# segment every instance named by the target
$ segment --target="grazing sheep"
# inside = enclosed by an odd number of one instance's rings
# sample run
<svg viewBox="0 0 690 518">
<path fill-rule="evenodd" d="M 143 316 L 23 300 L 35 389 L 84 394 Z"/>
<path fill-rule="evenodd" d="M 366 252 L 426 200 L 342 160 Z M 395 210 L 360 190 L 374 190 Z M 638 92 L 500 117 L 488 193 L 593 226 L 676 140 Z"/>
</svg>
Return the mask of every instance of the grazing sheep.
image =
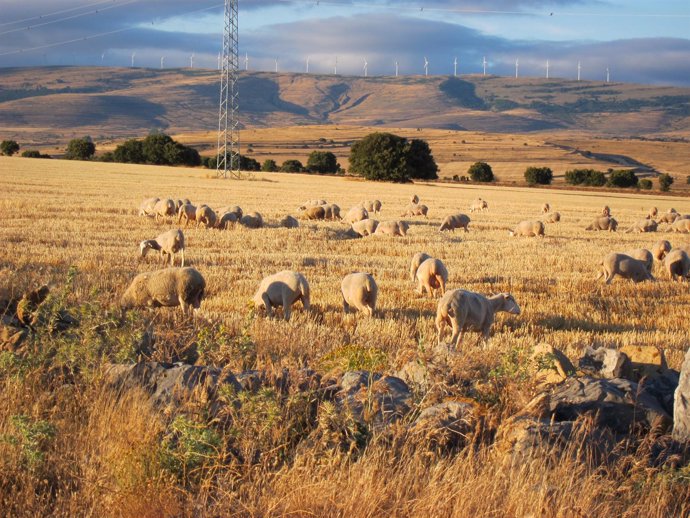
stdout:
<svg viewBox="0 0 690 518">
<path fill-rule="evenodd" d="M 667 254 L 672 248 L 670 242 L 666 240 L 660 240 L 655 243 L 652 249 L 652 253 L 655 259 L 662 261 Z"/>
<path fill-rule="evenodd" d="M 410 266 L 410 279 L 413 283 L 416 278 L 416 273 L 422 263 L 432 257 L 427 254 L 422 252 L 417 252 L 412 258 Z"/>
<path fill-rule="evenodd" d="M 370 213 L 379 213 L 381 210 L 382 204 L 380 200 L 366 200 L 361 202 L 358 206 L 365 209 Z"/>
<path fill-rule="evenodd" d="M 218 221 L 217 227 L 222 230 L 227 230 L 235 226 L 238 221 L 238 215 L 234 212 L 224 212 Z"/>
<path fill-rule="evenodd" d="M 658 210 L 657 207 L 652 207 L 649 211 L 647 217 L 647 219 L 654 219 L 656 218 L 658 214 Z"/>
<path fill-rule="evenodd" d="M 273 308 L 282 307 L 285 320 L 289 320 L 291 313 L 291 306 L 300 299 L 304 309 L 309 311 L 310 305 L 310 290 L 309 285 L 305 277 L 301 273 L 287 270 L 285 270 L 265 278 L 261 282 L 258 289 L 253 298 L 253 300 L 257 308 L 263 307 L 268 317 L 273 317 Z"/>
<path fill-rule="evenodd" d="M 654 281 L 654 279 L 648 270 L 644 262 L 624 254 L 614 252 L 607 255 L 600 264 L 604 270 L 596 277 L 598 279 L 603 276 L 606 284 L 610 284 L 615 276 L 619 275 L 625 279 L 629 279 L 636 283 L 648 280 Z"/>
<path fill-rule="evenodd" d="M 638 232 L 636 233 L 657 232 L 658 225 L 655 220 L 651 219 L 643 219 L 638 221 L 631 227 L 625 233 Z"/>
<path fill-rule="evenodd" d="M 311 207 L 327 205 L 329 203 L 325 200 L 321 199 L 312 199 L 307 201 L 300 205 L 297 209 L 299 211 L 303 211 Z"/>
<path fill-rule="evenodd" d="M 352 207 L 347 213 L 345 217 L 345 221 L 351 224 L 367 219 L 368 219 L 369 215 L 367 209 L 360 207 Z"/>
<path fill-rule="evenodd" d="M 385 235 L 402 236 L 406 236 L 409 226 L 406 222 L 402 221 L 388 221 L 386 222 L 382 222 L 378 224 L 374 233 L 377 235 Z"/>
<path fill-rule="evenodd" d="M 690 232 L 690 219 L 685 219 L 679 218 L 672 224 L 671 229 L 673 232 L 686 233 Z"/>
<path fill-rule="evenodd" d="M 324 206 L 313 206 L 304 208 L 300 216 L 302 219 L 313 220 L 321 220 L 325 219 L 325 211 Z"/>
<path fill-rule="evenodd" d="M 544 224 L 540 221 L 522 221 L 516 226 L 515 230 L 509 232 L 509 236 L 544 237 Z"/>
<path fill-rule="evenodd" d="M 648 249 L 640 248 L 624 252 L 623 254 L 643 262 L 647 270 L 650 274 L 652 273 L 654 257 L 652 253 Z"/>
<path fill-rule="evenodd" d="M 375 313 L 378 290 L 377 285 L 372 275 L 368 273 L 352 273 L 345 276 L 341 284 L 341 291 L 343 298 L 344 313 L 349 313 L 352 308 L 365 313 L 370 317 Z"/>
<path fill-rule="evenodd" d="M 675 281 L 677 276 L 681 280 L 687 277 L 690 272 L 690 258 L 686 250 L 678 248 L 673 248 L 666 256 L 664 260 L 664 266 L 671 279 Z"/>
<path fill-rule="evenodd" d="M 401 214 L 401 217 L 414 216 L 423 216 L 427 219 L 428 208 L 426 205 L 420 204 L 409 204 L 405 209 L 404 213 Z"/>
<path fill-rule="evenodd" d="M 448 272 L 442 261 L 438 259 L 429 257 L 422 262 L 415 272 L 415 276 L 418 283 L 417 292 L 421 294 L 428 293 L 432 298 L 436 289 L 440 290 L 441 295 L 445 294 L 445 289 L 448 279 Z"/>
<path fill-rule="evenodd" d="M 470 212 L 480 211 L 488 210 L 488 203 L 484 200 L 482 198 L 478 198 L 474 200 L 470 206 Z"/>
<path fill-rule="evenodd" d="M 593 230 L 597 231 L 601 230 L 616 231 L 618 225 L 617 221 L 613 218 L 609 216 L 600 216 L 595 219 L 585 230 Z"/>
<path fill-rule="evenodd" d="M 676 214 L 678 213 L 675 208 L 669 208 L 667 211 L 668 214 Z"/>
<path fill-rule="evenodd" d="M 184 203 L 178 210 L 178 217 L 177 222 L 179 226 L 183 218 L 185 221 L 185 228 L 190 221 L 196 221 L 196 212 L 197 208 L 190 203 Z"/>
<path fill-rule="evenodd" d="M 489 338 L 491 328 L 497 312 L 505 312 L 516 315 L 520 314 L 520 308 L 511 294 L 503 293 L 489 297 L 476 293 L 458 289 L 454 289 L 445 293 L 438 303 L 435 323 L 437 328 L 438 344 L 442 344 L 442 337 L 446 326 L 451 324 L 452 334 L 448 347 L 455 348 L 462 342 L 462 336 L 469 327 L 481 332 L 480 340 Z"/>
<path fill-rule="evenodd" d="M 264 223 L 263 218 L 261 214 L 257 212 L 252 212 L 245 215 L 240 219 L 240 223 L 245 227 L 249 228 L 254 229 L 262 228 Z"/>
<path fill-rule="evenodd" d="M 661 222 L 669 224 L 673 224 L 680 216 L 681 215 L 676 212 L 669 212 L 667 213 L 663 214 L 659 217 L 659 221 L 661 224 Z"/>
<path fill-rule="evenodd" d="M 164 265 L 167 265 L 169 257 L 170 266 L 174 266 L 174 255 L 179 251 L 181 255 L 181 267 L 184 267 L 185 260 L 184 255 L 185 244 L 184 243 L 184 236 L 182 231 L 178 229 L 171 229 L 161 234 L 154 239 L 150 240 L 145 240 L 140 243 L 140 252 L 142 258 L 146 256 L 149 250 L 155 250 L 159 251 Z"/>
<path fill-rule="evenodd" d="M 456 214 L 454 215 L 450 215 L 445 218 L 440 226 L 439 231 L 449 230 L 454 232 L 455 229 L 464 228 L 465 232 L 468 232 L 468 226 L 470 222 L 470 218 L 464 214 Z"/>
<path fill-rule="evenodd" d="M 219 214 L 234 213 L 236 216 L 238 221 L 241 220 L 241 219 L 244 214 L 242 208 L 238 206 L 227 206 L 218 210 L 217 213 Z"/>
<path fill-rule="evenodd" d="M 544 223 L 553 223 L 560 222 L 561 218 L 561 216 L 559 212 L 551 212 L 546 215 Z"/>
<path fill-rule="evenodd" d="M 378 220 L 366 219 L 352 224 L 352 228 L 351 231 L 357 235 L 363 237 L 365 237 L 375 233 L 378 225 Z"/>
<path fill-rule="evenodd" d="M 323 206 L 325 213 L 325 219 L 330 220 L 342 220 L 342 217 L 340 215 L 340 207 L 335 204 L 328 204 Z"/>
<path fill-rule="evenodd" d="M 610 217 L 611 213 L 611 210 L 609 206 L 607 205 L 606 205 L 602 208 L 601 215 L 601 216 L 606 217 Z"/>
<path fill-rule="evenodd" d="M 153 198 L 144 199 L 140 206 L 139 211 L 139 216 L 155 216 L 155 207 L 158 202 L 161 199 L 157 197 Z"/>
<path fill-rule="evenodd" d="M 298 228 L 299 224 L 298 220 L 290 215 L 286 215 L 280 222 L 280 226 L 287 228 Z"/>
<path fill-rule="evenodd" d="M 206 228 L 212 228 L 216 227 L 218 219 L 216 212 L 212 210 L 208 205 L 202 205 L 197 208 L 196 213 L 196 223 L 197 229 L 201 224 Z"/>
<path fill-rule="evenodd" d="M 182 312 L 186 314 L 193 309 L 198 309 L 203 298 L 206 285 L 203 276 L 194 268 L 188 267 L 184 268 L 171 268 L 139 274 L 133 280 L 121 298 L 120 304 L 123 310 L 135 308 L 149 308 L 181 306 Z"/>
<path fill-rule="evenodd" d="M 544 205 L 542 207 L 542 213 L 545 214 L 549 212 L 550 212 L 551 208 L 549 203 L 544 203 Z"/>
<path fill-rule="evenodd" d="M 419 198 L 416 194 L 412 194 L 414 195 L 411 195 L 410 200 L 409 198 L 410 203 L 415 205 L 419 203 L 420 199 Z"/>
<path fill-rule="evenodd" d="M 171 220 L 176 215 L 175 202 L 171 199 L 161 199 L 154 205 L 154 213 L 155 221 L 158 221 L 158 218 L 164 219 L 166 217 L 171 217 Z"/>
</svg>

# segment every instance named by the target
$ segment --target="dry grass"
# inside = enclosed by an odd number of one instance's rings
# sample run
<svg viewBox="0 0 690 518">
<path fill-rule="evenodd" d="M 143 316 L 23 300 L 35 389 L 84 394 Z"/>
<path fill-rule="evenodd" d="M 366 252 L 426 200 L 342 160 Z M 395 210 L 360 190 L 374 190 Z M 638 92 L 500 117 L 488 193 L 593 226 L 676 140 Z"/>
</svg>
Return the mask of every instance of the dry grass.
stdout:
<svg viewBox="0 0 690 518">
<path fill-rule="evenodd" d="M 533 395 L 533 384 L 524 379 L 523 364 L 534 344 L 546 342 L 576 358 L 586 345 L 658 345 L 665 350 L 670 367 L 678 368 L 690 341 L 687 323 L 687 284 L 672 283 L 657 269 L 658 282 L 635 285 L 619 280 L 607 287 L 595 281 L 598 261 L 608 252 L 649 246 L 663 237 L 675 244 L 687 243 L 688 236 L 665 234 L 586 233 L 583 229 L 606 203 L 625 229 L 654 205 L 665 212 L 672 200 L 643 196 L 446 185 L 394 185 L 297 175 L 257 174 L 243 181 L 219 181 L 198 170 L 0 158 L 0 206 L 3 212 L 0 286 L 19 289 L 47 282 L 60 289 L 73 265 L 78 271 L 66 301 L 83 320 L 76 342 L 46 336 L 35 347 L 46 352 L 40 365 L 10 366 L 5 355 L 0 373 L 0 438 L 19 433 L 12 416 L 27 415 L 31 423 L 50 423 L 45 456 L 30 462 L 15 443 L 0 440 L 0 505 L 11 516 L 260 516 L 293 514 L 299 516 L 650 516 L 687 515 L 687 473 L 650 469 L 637 457 L 599 471 L 565 458 L 551 465 L 505 467 L 489 448 L 480 446 L 450 457 L 438 457 L 392 440 L 375 439 L 355 458 L 320 445 L 310 449 L 295 439 L 310 403 L 296 400 L 278 406 L 270 393 L 244 402 L 256 412 L 234 416 L 234 427 L 217 440 L 244 454 L 232 458 L 220 447 L 214 461 L 178 480 L 159 453 L 167 424 L 135 394 L 117 402 L 100 386 L 101 363 L 135 356 L 131 345 L 150 319 L 145 313 L 104 334 L 99 326 L 133 274 L 157 268 L 154 260 L 138 261 L 136 244 L 172 226 L 135 215 L 141 199 L 151 196 L 185 197 L 217 207 L 233 204 L 261 212 L 270 225 L 262 230 L 186 230 L 187 256 L 207 279 L 208 293 L 195 326 L 184 322 L 173 310 L 162 310 L 152 319 L 161 348 L 182 349 L 195 342 L 202 362 L 232 368 L 324 367 L 349 346 L 372 352 L 373 364 L 390 374 L 412 359 L 428 360 L 435 340 L 435 301 L 416 295 L 407 275 L 408 260 L 420 250 L 443 259 L 450 273 L 449 286 L 487 293 L 511 291 L 523 309 L 522 315 L 499 318 L 486 351 L 477 349 L 470 333 L 461 354 L 447 362 L 448 385 L 425 398 L 423 405 L 448 395 L 475 397 L 497 421 L 517 411 Z M 324 197 L 346 209 L 362 199 L 376 197 L 383 202 L 382 220 L 396 219 L 413 191 L 429 206 L 430 220 L 413 219 L 407 238 L 346 239 L 344 223 L 304 222 L 299 230 L 274 229 L 275 222 L 307 198 Z M 311 283 L 314 312 L 295 311 L 289 323 L 255 317 L 247 304 L 262 277 L 283 269 L 301 270 Z M 371 271 L 379 285 L 379 317 L 371 320 L 343 313 L 339 288 L 341 278 L 351 271 Z M 562 223 L 547 226 L 545 239 L 509 239 L 506 231 L 522 219 L 537 218 L 545 200 L 562 215 Z M 489 201 L 490 211 L 472 216 L 471 233 L 441 234 L 436 229 L 445 215 L 465 210 L 478 194 Z M 690 213 L 690 202 L 673 199 L 676 210 Z M 195 419 L 206 422 L 201 409 Z M 67 366 L 55 374 L 53 365 Z"/>
</svg>

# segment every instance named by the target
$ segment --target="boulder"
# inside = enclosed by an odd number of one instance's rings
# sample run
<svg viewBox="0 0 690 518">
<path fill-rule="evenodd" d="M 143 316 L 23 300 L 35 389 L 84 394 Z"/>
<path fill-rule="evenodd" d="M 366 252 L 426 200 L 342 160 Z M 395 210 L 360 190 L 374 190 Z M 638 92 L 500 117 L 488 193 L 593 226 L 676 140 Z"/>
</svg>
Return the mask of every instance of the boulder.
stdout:
<svg viewBox="0 0 690 518">
<path fill-rule="evenodd" d="M 579 368 L 588 375 L 609 379 L 625 377 L 629 378 L 631 373 L 630 366 L 630 362 L 627 356 L 618 350 L 602 347 L 597 348 L 587 347 L 585 354 L 579 361 Z"/>
<path fill-rule="evenodd" d="M 662 376 L 668 367 L 663 350 L 655 346 L 635 345 L 625 345 L 620 348 L 620 352 L 624 353 L 630 360 L 631 364 L 632 381 L 638 381 L 644 377 L 650 378 Z"/>
<path fill-rule="evenodd" d="M 447 401 L 442 403 L 434 405 L 423 410 L 410 428 L 410 432 L 416 439 L 432 448 L 448 449 L 465 446 L 469 442 L 469 438 L 476 428 L 477 422 L 477 413 L 476 402 Z"/>
<path fill-rule="evenodd" d="M 532 355 L 532 359 L 535 369 L 535 376 L 539 382 L 544 384 L 559 383 L 575 373 L 575 368 L 566 355 L 559 350 L 547 344 L 540 344 L 535 346 Z"/>
<path fill-rule="evenodd" d="M 673 436 L 676 440 L 684 442 L 690 442 L 690 349 L 688 349 L 681 369 L 678 386 L 675 391 Z"/>
</svg>

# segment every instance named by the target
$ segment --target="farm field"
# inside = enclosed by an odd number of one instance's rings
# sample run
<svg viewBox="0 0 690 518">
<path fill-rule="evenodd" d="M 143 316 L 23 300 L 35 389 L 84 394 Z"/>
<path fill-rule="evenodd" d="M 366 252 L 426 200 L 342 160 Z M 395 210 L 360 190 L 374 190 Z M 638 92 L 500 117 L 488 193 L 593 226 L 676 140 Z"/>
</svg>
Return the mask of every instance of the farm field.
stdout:
<svg viewBox="0 0 690 518">
<path fill-rule="evenodd" d="M 232 428 L 233 448 L 256 454 L 234 462 L 224 449 L 213 468 L 185 474 L 181 483 L 155 454 L 166 421 L 137 396 L 114 400 L 103 387 L 105 364 L 136 360 L 136 343 L 148 328 L 157 337 L 151 358 L 162 361 L 186 359 L 194 348 L 196 362 L 233 371 L 312 368 L 325 376 L 334 371 L 362 369 L 393 375 L 411 361 L 436 365 L 438 378 L 432 389 L 414 396 L 419 409 L 446 399 L 472 399 L 482 406 L 490 429 L 518 412 L 537 392 L 537 382 L 525 373 L 533 347 L 546 342 L 576 361 L 588 346 L 648 345 L 662 348 L 670 368 L 679 369 L 690 343 L 690 328 L 687 324 L 688 283 L 670 281 L 658 263 L 654 269 L 657 282 L 636 284 L 617 278 L 610 286 L 595 278 L 607 253 L 651 246 L 661 238 L 675 245 L 690 244 L 690 235 L 667 233 L 623 233 L 654 206 L 690 214 L 690 199 L 646 195 L 446 184 L 391 185 L 332 177 L 255 173 L 241 180 L 217 180 L 204 170 L 0 157 L 0 206 L 5 214 L 0 231 L 0 287 L 17 295 L 46 283 L 82 321 L 74 341 L 52 336 L 34 342 L 33 355 L 49 363 L 13 365 L 5 355 L 0 363 L 0 438 L 12 433 L 12 416 L 25 415 L 53 423 L 55 438 L 42 459 L 27 469 L 10 442 L 0 440 L 0 501 L 12 516 L 195 516 L 201 508 L 216 516 L 490 516 L 680 516 L 687 512 L 687 471 L 673 474 L 642 464 L 634 451 L 610 468 L 591 468 L 572 460 L 508 467 L 477 439 L 476 445 L 454 456 L 438 456 L 411 447 L 400 449 L 376 437 L 358 454 L 304 441 L 295 446 L 293 420 L 302 407 L 276 411 L 270 398 L 250 400 L 258 418 L 238 417 Z M 174 309 L 135 313 L 119 324 L 117 302 L 134 274 L 158 268 L 157 257 L 138 258 L 138 243 L 177 225 L 136 215 L 141 200 L 152 196 L 184 198 L 216 208 L 234 204 L 263 215 L 267 228 L 218 230 L 186 227 L 186 258 L 206 277 L 207 293 L 195 320 L 187 321 Z M 411 255 L 422 251 L 441 259 L 449 270 L 449 286 L 487 294 L 510 292 L 523 310 L 520 315 L 499 314 L 487 345 L 477 346 L 477 333 L 469 332 L 456 355 L 437 349 L 434 322 L 437 300 L 416 294 L 408 273 Z M 346 223 L 301 221 L 299 229 L 278 228 L 278 221 L 307 199 L 324 198 L 346 210 L 364 199 L 381 199 L 383 206 L 379 221 L 397 220 L 413 192 L 429 207 L 429 218 L 410 218 L 407 237 L 373 236 L 351 239 Z M 298 304 L 289 322 L 258 316 L 249 302 L 262 278 L 286 268 L 303 272 L 311 286 L 312 311 L 304 312 Z M 378 316 L 344 315 L 339 282 L 353 271 L 371 272 L 379 285 Z M 561 214 L 561 223 L 547 224 L 545 238 L 510 238 L 507 232 L 524 219 L 540 219 L 544 201 Z M 471 214 L 470 232 L 441 233 L 437 230 L 444 216 L 464 212 L 478 195 L 488 201 L 489 211 Z M 608 204 L 620 227 L 616 233 L 583 230 Z M 248 137 L 258 150 L 264 137 L 258 132 Z M 40 348 L 51 346 L 51 356 L 41 356 Z"/>
</svg>

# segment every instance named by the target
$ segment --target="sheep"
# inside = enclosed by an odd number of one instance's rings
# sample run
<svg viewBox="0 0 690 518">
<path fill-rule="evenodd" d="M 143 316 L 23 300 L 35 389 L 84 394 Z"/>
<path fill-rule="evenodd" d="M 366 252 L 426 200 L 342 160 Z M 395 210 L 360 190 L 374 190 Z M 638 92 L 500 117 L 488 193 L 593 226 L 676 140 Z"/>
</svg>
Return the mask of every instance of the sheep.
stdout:
<svg viewBox="0 0 690 518">
<path fill-rule="evenodd" d="M 674 232 L 685 233 L 690 232 L 690 219 L 683 219 L 679 218 L 672 224 L 671 229 Z"/>
<path fill-rule="evenodd" d="M 186 227 L 190 221 L 196 221 L 196 212 L 197 208 L 190 203 L 184 203 L 178 210 L 178 215 L 177 224 L 179 225 L 184 218 Z"/>
<path fill-rule="evenodd" d="M 360 207 L 367 210 L 370 213 L 379 213 L 381 210 L 382 204 L 380 200 L 366 200 L 357 205 Z"/>
<path fill-rule="evenodd" d="M 334 220 L 342 220 L 342 217 L 340 215 L 340 207 L 335 204 L 328 204 L 323 206 L 325 213 L 325 219 Z"/>
<path fill-rule="evenodd" d="M 448 272 L 445 266 L 441 260 L 429 257 L 422 262 L 416 270 L 415 274 L 418 284 L 416 291 L 420 294 L 428 293 L 432 298 L 436 289 L 440 290 L 441 295 L 445 294 L 445 289 L 448 279 Z"/>
<path fill-rule="evenodd" d="M 619 275 L 625 279 L 629 279 L 636 283 L 648 280 L 654 281 L 655 279 L 648 270 L 644 262 L 624 254 L 615 252 L 607 255 L 600 264 L 602 267 L 602 272 L 597 276 L 597 280 L 603 276 L 606 284 L 610 284 L 615 276 Z"/>
<path fill-rule="evenodd" d="M 238 222 L 242 218 L 244 214 L 242 208 L 238 206 L 227 206 L 222 208 L 221 208 L 216 212 L 219 214 L 233 213 L 236 215 Z"/>
<path fill-rule="evenodd" d="M 410 203 L 415 205 L 419 203 L 420 199 L 416 194 L 412 194 L 414 195 L 411 195 L 410 200 L 409 198 Z"/>
<path fill-rule="evenodd" d="M 217 227 L 222 230 L 227 230 L 230 228 L 235 226 L 238 221 L 238 215 L 234 212 L 225 212 L 219 219 Z"/>
<path fill-rule="evenodd" d="M 522 221 L 516 226 L 515 230 L 509 232 L 509 236 L 522 236 L 531 237 L 533 236 L 544 237 L 544 224 L 540 221 Z"/>
<path fill-rule="evenodd" d="M 306 207 L 299 216 L 303 219 L 312 220 L 321 220 L 325 219 L 325 210 L 323 206 L 315 206 L 311 207 Z"/>
<path fill-rule="evenodd" d="M 650 274 L 652 273 L 654 257 L 652 253 L 648 249 L 640 248 L 624 252 L 623 254 L 643 262 L 647 270 Z"/>
<path fill-rule="evenodd" d="M 652 253 L 655 259 L 661 262 L 664 258 L 672 248 L 670 242 L 666 240 L 661 240 L 656 242 L 652 248 Z"/>
<path fill-rule="evenodd" d="M 374 233 L 375 235 L 381 235 L 406 236 L 409 226 L 406 222 L 402 221 L 389 221 L 385 222 L 382 222 L 378 224 Z"/>
<path fill-rule="evenodd" d="M 681 215 L 676 212 L 667 212 L 669 213 L 662 214 L 659 219 L 660 224 L 661 222 L 669 224 L 673 224 L 680 216 Z"/>
<path fill-rule="evenodd" d="M 350 273 L 343 278 L 341 285 L 341 291 L 343 298 L 343 307 L 346 314 L 350 312 L 352 308 L 364 313 L 371 317 L 373 316 L 375 311 L 378 291 L 378 287 L 372 275 L 368 273 Z"/>
<path fill-rule="evenodd" d="M 157 201 L 154 207 L 154 217 L 157 222 L 159 217 L 162 219 L 169 216 L 173 219 L 176 214 L 175 203 L 172 199 L 161 199 Z"/>
<path fill-rule="evenodd" d="M 551 208 L 549 203 L 544 203 L 542 207 L 542 213 L 545 214 L 549 212 L 550 212 Z"/>
<path fill-rule="evenodd" d="M 142 258 L 146 256 L 149 250 L 158 250 L 165 266 L 170 260 L 170 266 L 174 266 L 174 255 L 179 251 L 181 255 L 181 267 L 184 267 L 185 260 L 184 255 L 185 244 L 184 243 L 184 236 L 182 231 L 178 229 L 171 229 L 161 234 L 154 239 L 150 240 L 145 240 L 140 243 L 140 252 Z"/>
<path fill-rule="evenodd" d="M 261 214 L 257 212 L 252 212 L 245 215 L 240 219 L 240 223 L 245 227 L 249 228 L 254 229 L 262 228 L 264 223 L 263 218 Z"/>
<path fill-rule="evenodd" d="M 601 215 L 603 217 L 610 217 L 611 215 L 611 210 L 609 206 L 607 205 L 606 205 L 602 208 Z"/>
<path fill-rule="evenodd" d="M 649 211 L 646 217 L 648 218 L 646 219 L 654 219 L 656 218 L 658 214 L 658 210 L 657 207 L 652 207 Z"/>
<path fill-rule="evenodd" d="M 364 237 L 375 233 L 378 225 L 378 220 L 366 219 L 352 224 L 351 232 L 361 237 Z"/>
<path fill-rule="evenodd" d="M 585 230 L 591 231 L 592 230 L 607 230 L 610 232 L 617 230 L 618 222 L 613 218 L 609 216 L 600 216 L 595 219 Z"/>
<path fill-rule="evenodd" d="M 184 315 L 199 307 L 204 296 L 206 285 L 203 276 L 194 268 L 187 267 L 183 268 L 171 268 L 139 274 L 132 281 L 120 300 L 120 306 L 124 310 L 135 308 L 151 308 L 180 306 Z"/>
<path fill-rule="evenodd" d="M 674 208 L 670 208 L 667 210 L 667 214 L 676 214 L 678 213 L 676 209 Z"/>
<path fill-rule="evenodd" d="M 414 216 L 418 216 L 422 215 L 426 218 L 428 218 L 427 214 L 428 212 L 428 207 L 425 205 L 415 204 L 411 204 L 406 207 L 404 212 L 401 215 L 401 217 Z"/>
<path fill-rule="evenodd" d="M 264 308 L 268 317 L 273 317 L 273 308 L 282 306 L 284 319 L 288 321 L 291 315 L 291 306 L 300 299 L 304 309 L 309 311 L 310 307 L 310 290 L 309 285 L 305 277 L 299 272 L 284 270 L 262 280 L 257 291 L 253 297 L 253 301 L 257 308 Z"/>
<path fill-rule="evenodd" d="M 329 203 L 325 200 L 321 199 L 313 199 L 305 202 L 298 207 L 297 210 L 301 212 L 311 207 L 327 205 Z"/>
<path fill-rule="evenodd" d="M 290 215 L 286 215 L 280 222 L 280 226 L 282 227 L 289 228 L 297 228 L 299 227 L 299 223 L 297 219 Z"/>
<path fill-rule="evenodd" d="M 551 212 L 546 215 L 544 222 L 547 223 L 553 223 L 560 222 L 561 218 L 561 216 L 559 212 Z"/>
<path fill-rule="evenodd" d="M 139 216 L 155 216 L 155 207 L 158 202 L 161 198 L 153 197 L 155 198 L 150 198 L 143 200 L 140 206 L 139 211 Z"/>
<path fill-rule="evenodd" d="M 643 219 L 638 221 L 631 227 L 625 233 L 638 232 L 636 233 L 656 232 L 658 227 L 656 221 L 652 219 Z"/>
<path fill-rule="evenodd" d="M 432 257 L 424 252 L 417 252 L 412 258 L 410 266 L 410 281 L 414 282 L 416 278 L 416 273 L 422 263 Z"/>
<path fill-rule="evenodd" d="M 672 280 L 676 280 L 676 276 L 682 279 L 687 277 L 690 272 L 690 258 L 686 250 L 678 248 L 673 248 L 666 256 L 664 260 L 664 266 L 669 275 Z"/>
<path fill-rule="evenodd" d="M 476 293 L 458 289 L 448 290 L 438 303 L 435 322 L 437 330 L 437 336 L 438 346 L 442 345 L 442 337 L 446 326 L 451 324 L 452 334 L 448 347 L 455 348 L 461 343 L 464 332 L 469 328 L 477 329 L 482 333 L 479 339 L 488 339 L 490 335 L 490 330 L 495 318 L 496 313 L 503 312 L 519 315 L 521 311 L 519 306 L 511 294 L 503 293 L 489 297 Z"/>
<path fill-rule="evenodd" d="M 480 211 L 488 210 L 488 203 L 480 197 L 480 198 L 475 199 L 470 206 L 470 212 Z"/>
<path fill-rule="evenodd" d="M 196 223 L 197 229 L 201 224 L 206 228 L 212 228 L 216 227 L 218 219 L 216 212 L 212 210 L 208 205 L 202 205 L 197 208 L 196 213 Z"/>
<path fill-rule="evenodd" d="M 454 232 L 455 229 L 464 228 L 465 232 L 468 233 L 468 226 L 470 222 L 470 218 L 464 214 L 457 214 L 453 215 L 450 215 L 445 218 L 444 219 L 439 229 L 439 231 L 449 230 Z"/>
<path fill-rule="evenodd" d="M 369 215 L 367 209 L 360 207 L 352 207 L 347 213 L 345 217 L 345 221 L 351 224 L 367 219 L 368 219 Z"/>
</svg>

